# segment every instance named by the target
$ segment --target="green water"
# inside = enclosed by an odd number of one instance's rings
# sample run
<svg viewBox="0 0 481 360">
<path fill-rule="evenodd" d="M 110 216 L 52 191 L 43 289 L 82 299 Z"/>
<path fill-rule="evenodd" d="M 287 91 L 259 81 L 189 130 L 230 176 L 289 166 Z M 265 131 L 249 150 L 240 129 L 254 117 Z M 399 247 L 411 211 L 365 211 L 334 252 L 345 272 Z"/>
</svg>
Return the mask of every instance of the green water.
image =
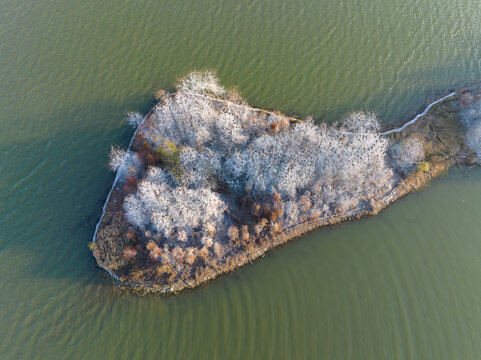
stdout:
<svg viewBox="0 0 481 360">
<path fill-rule="evenodd" d="M 51 1 L 3 0 L 0 5 L 0 359 L 468 359 L 481 359 L 481 170 L 454 169 L 427 188 L 396 203 L 376 217 L 315 232 L 268 254 L 265 258 L 196 290 L 173 297 L 138 297 L 122 293 L 96 265 L 87 248 L 114 176 L 104 165 L 111 144 L 127 145 L 133 131 L 124 122 L 126 111 L 146 112 L 153 104 L 153 92 L 159 88 L 172 89 L 176 78 L 192 69 L 215 68 L 224 85 L 234 85 L 254 105 L 303 116 L 311 113 L 317 121 L 333 121 L 357 109 L 375 110 L 384 121 L 405 121 L 427 102 L 463 84 L 481 80 L 480 0 L 433 0 L 215 1 Z"/>
</svg>

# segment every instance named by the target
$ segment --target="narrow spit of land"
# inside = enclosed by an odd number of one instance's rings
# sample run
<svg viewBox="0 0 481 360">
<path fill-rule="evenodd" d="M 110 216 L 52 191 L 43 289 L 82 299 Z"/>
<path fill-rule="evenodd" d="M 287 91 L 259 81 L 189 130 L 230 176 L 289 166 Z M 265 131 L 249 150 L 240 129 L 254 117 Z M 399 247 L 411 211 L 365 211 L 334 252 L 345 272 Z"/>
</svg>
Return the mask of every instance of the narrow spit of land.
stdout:
<svg viewBox="0 0 481 360">
<path fill-rule="evenodd" d="M 257 259 L 271 249 L 316 228 L 377 213 L 395 200 L 420 188 L 455 164 L 476 164 L 478 160 L 478 143 L 481 91 L 469 89 L 449 94 L 428 105 L 422 113 L 400 127 L 382 129 L 374 115 L 367 113 L 354 113 L 336 125 L 315 125 L 310 119 L 302 120 L 249 106 L 237 94 L 222 87 L 211 72 L 195 72 L 180 80 L 177 91 L 172 94 L 160 93 L 158 103 L 145 117 L 131 113 L 129 120 L 137 128 L 127 150 L 113 149 L 110 164 L 117 173 L 95 233 L 91 248 L 99 266 L 105 269 L 121 284 L 142 293 L 173 293 L 196 286 Z"/>
</svg>

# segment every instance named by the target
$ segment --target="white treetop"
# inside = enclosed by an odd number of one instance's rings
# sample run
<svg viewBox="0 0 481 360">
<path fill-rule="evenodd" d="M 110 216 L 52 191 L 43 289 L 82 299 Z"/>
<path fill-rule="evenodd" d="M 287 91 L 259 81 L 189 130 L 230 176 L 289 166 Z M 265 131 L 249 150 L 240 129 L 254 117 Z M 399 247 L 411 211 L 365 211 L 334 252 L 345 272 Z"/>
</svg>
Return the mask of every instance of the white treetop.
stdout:
<svg viewBox="0 0 481 360">
<path fill-rule="evenodd" d="M 194 230 L 208 226 L 220 226 L 224 220 L 224 214 L 227 207 L 218 194 L 207 188 L 201 188 L 191 189 L 181 185 L 176 186 L 169 183 L 169 174 L 161 175 L 162 170 L 155 168 L 151 168 L 146 179 L 140 182 L 136 193 L 128 196 L 124 203 L 127 219 L 139 228 L 144 228 L 148 225 L 164 236 L 169 237 L 178 231 L 182 231 L 183 236 L 191 236 Z M 157 181 L 163 179 L 168 181 Z"/>
<path fill-rule="evenodd" d="M 139 127 L 139 131 L 155 149 L 168 141 L 176 144 L 180 150 L 178 160 L 182 174 L 174 178 L 166 171 L 153 166 L 139 183 L 136 193 L 128 196 L 124 203 L 127 219 L 140 228 L 153 230 L 168 238 L 182 239 L 181 243 L 199 229 L 205 234 L 209 234 L 226 221 L 225 210 L 233 204 L 215 192 L 216 184 L 223 183 L 238 199 L 248 192 L 254 196 L 280 196 L 285 204 L 283 219 L 286 225 L 295 225 L 303 215 L 320 216 L 335 208 L 353 209 L 361 199 L 368 199 L 391 190 L 396 179 L 393 167 L 387 163 L 389 140 L 379 133 L 379 123 L 372 113 L 352 113 L 340 126 L 323 124 L 315 125 L 311 118 L 291 124 L 286 116 L 252 108 L 239 100 L 232 101 L 227 98 L 228 92 L 220 84 L 212 72 L 195 72 L 180 80 L 177 93 L 164 96 L 156 107 L 148 125 Z M 415 142 L 402 145 L 402 157 L 407 164 L 419 161 L 419 147 Z M 114 150 L 111 160 L 112 166 L 117 169 L 125 168 L 131 156 Z M 131 115 L 133 124 L 140 123 L 140 116 Z"/>
</svg>

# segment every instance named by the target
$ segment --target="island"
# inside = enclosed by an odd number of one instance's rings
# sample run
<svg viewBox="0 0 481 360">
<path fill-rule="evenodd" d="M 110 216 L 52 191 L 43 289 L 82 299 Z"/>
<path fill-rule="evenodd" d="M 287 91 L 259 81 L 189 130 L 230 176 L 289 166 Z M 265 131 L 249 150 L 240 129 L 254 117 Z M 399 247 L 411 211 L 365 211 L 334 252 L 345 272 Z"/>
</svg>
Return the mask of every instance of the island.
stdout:
<svg viewBox="0 0 481 360">
<path fill-rule="evenodd" d="M 279 112 L 255 108 L 246 103 L 236 91 L 224 88 L 212 71 L 194 71 L 180 80 L 174 93 L 157 92 L 157 103 L 146 116 L 130 112 L 128 121 L 136 130 L 127 149 L 112 148 L 109 164 L 116 173 L 115 180 L 106 201 L 90 247 L 99 266 L 104 269 L 122 286 L 140 293 L 174 293 L 197 286 L 224 273 L 230 272 L 262 256 L 270 249 L 320 227 L 375 214 L 397 199 L 420 188 L 455 164 L 477 165 L 481 151 L 481 90 L 465 89 L 449 94 L 430 104 L 412 120 L 400 127 L 380 124 L 374 114 L 365 112 L 353 113 L 337 124 L 315 124 L 311 118 L 301 119 L 287 116 Z"/>
</svg>

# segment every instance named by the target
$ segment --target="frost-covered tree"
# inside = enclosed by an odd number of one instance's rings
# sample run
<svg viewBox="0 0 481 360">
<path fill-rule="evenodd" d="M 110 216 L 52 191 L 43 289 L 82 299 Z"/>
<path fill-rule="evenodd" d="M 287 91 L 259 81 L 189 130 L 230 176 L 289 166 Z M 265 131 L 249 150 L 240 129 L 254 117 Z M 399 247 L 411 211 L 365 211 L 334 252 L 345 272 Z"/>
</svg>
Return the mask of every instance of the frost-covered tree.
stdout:
<svg viewBox="0 0 481 360">
<path fill-rule="evenodd" d="M 137 128 L 143 121 L 144 117 L 140 114 L 136 112 L 129 112 L 127 115 L 127 121 L 132 127 Z"/>
<path fill-rule="evenodd" d="M 288 126 L 289 122 L 285 116 L 254 109 L 246 104 L 233 102 L 219 97 L 228 91 L 219 85 L 217 80 L 213 81 L 211 72 L 204 76 L 199 73 L 195 73 L 181 80 L 178 90 L 175 94 L 164 96 L 160 103 L 156 106 L 152 124 L 140 130 L 151 143 L 153 147 L 157 147 L 167 139 L 181 145 L 186 145 L 196 148 L 209 147 L 220 153 L 224 153 L 243 146 L 259 134 L 269 130 L 273 124 L 280 129 L 284 129 Z"/>
<path fill-rule="evenodd" d="M 182 151 L 180 154 L 179 160 L 182 165 L 183 172 L 182 183 L 194 187 L 202 187 L 214 185 L 216 174 L 221 171 L 221 158 L 219 154 L 209 149 L 205 149 L 200 152 L 192 148 L 187 146 Z"/>
<path fill-rule="evenodd" d="M 157 168 L 151 168 L 145 179 L 140 182 L 136 193 L 126 197 L 124 204 L 127 219 L 133 224 L 142 229 L 152 229 L 168 238 L 179 231 L 178 238 L 181 242 L 191 236 L 195 230 L 206 229 L 215 232 L 223 222 L 225 217 L 226 205 L 219 195 L 207 188 L 201 188 L 191 189 L 181 185 L 175 185 L 171 180 L 170 175 Z"/>
<path fill-rule="evenodd" d="M 226 90 L 223 86 L 219 84 L 219 80 L 213 71 L 208 70 L 206 71 L 195 71 L 191 72 L 186 76 L 179 81 L 178 88 L 179 91 L 189 91 L 194 93 L 203 94 L 211 94 L 217 96 L 221 96 L 225 94 Z"/>
<path fill-rule="evenodd" d="M 393 144 L 389 150 L 389 154 L 391 158 L 393 166 L 399 171 L 404 174 L 406 174 L 412 171 L 416 168 L 417 164 L 425 158 L 425 154 L 423 142 L 416 137 L 409 137 L 409 138 L 397 143 Z"/>
<path fill-rule="evenodd" d="M 466 145 L 477 153 L 478 163 L 481 158 L 481 118 L 478 123 L 471 125 L 466 133 Z"/>
<path fill-rule="evenodd" d="M 481 101 L 477 101 L 472 107 L 468 107 L 460 113 L 463 122 L 466 128 L 466 133 L 465 137 L 467 146 L 477 153 L 478 163 L 481 159 Z"/>
<path fill-rule="evenodd" d="M 353 131 L 345 131 L 323 125 L 318 127 L 310 120 L 306 120 L 279 134 L 265 134 L 252 141 L 244 152 L 239 151 L 230 156 L 225 163 L 225 179 L 237 191 L 241 191 L 248 185 L 254 193 L 272 193 L 277 190 L 283 197 L 295 198 L 298 193 L 315 185 L 321 187 L 329 185 L 353 196 L 358 196 L 362 193 L 374 192 L 387 180 L 393 175 L 385 160 L 388 141 L 370 127 Z"/>
<path fill-rule="evenodd" d="M 363 131 L 373 131 L 378 132 L 380 127 L 379 123 L 376 117 L 373 113 L 361 112 L 352 113 L 344 119 L 342 123 L 343 127 L 347 130 L 356 132 Z"/>
<path fill-rule="evenodd" d="M 111 151 L 109 155 L 109 160 L 108 165 L 112 170 L 117 172 L 120 178 L 122 178 L 129 174 L 133 175 L 137 173 L 140 163 L 137 155 L 130 151 L 126 151 L 117 147 L 112 146 Z"/>
<path fill-rule="evenodd" d="M 384 194 L 391 190 L 396 179 L 388 159 L 389 140 L 379 133 L 379 124 L 375 116 L 369 113 L 352 113 L 339 125 L 317 125 L 309 118 L 304 121 L 296 121 L 283 115 L 253 108 L 237 99 L 233 102 L 212 72 L 194 72 L 181 79 L 176 94 L 164 94 L 146 122 L 142 122 L 141 116 L 132 116 L 132 122 L 139 127 L 139 134 L 157 154 L 163 167 L 154 166 L 143 172 L 135 193 L 125 197 L 124 208 L 127 219 L 138 228 L 151 231 L 168 239 L 171 245 L 185 251 L 187 264 L 192 260 L 189 249 L 195 236 L 205 251 L 210 248 L 217 254 L 224 252 L 215 241 L 221 227 L 227 243 L 240 245 L 250 243 L 253 234 L 276 234 L 283 228 L 331 214 L 333 211 L 355 209 L 361 201 Z M 251 199 L 252 229 L 229 216 L 226 210 L 241 209 L 246 198 Z M 131 155 L 117 151 L 112 156 L 113 168 L 125 170 Z M 166 160 L 162 155 L 166 145 L 175 149 L 175 155 Z M 227 196 L 221 195 L 217 191 L 227 191 Z M 416 155 L 408 161 L 417 161 Z"/>
</svg>

